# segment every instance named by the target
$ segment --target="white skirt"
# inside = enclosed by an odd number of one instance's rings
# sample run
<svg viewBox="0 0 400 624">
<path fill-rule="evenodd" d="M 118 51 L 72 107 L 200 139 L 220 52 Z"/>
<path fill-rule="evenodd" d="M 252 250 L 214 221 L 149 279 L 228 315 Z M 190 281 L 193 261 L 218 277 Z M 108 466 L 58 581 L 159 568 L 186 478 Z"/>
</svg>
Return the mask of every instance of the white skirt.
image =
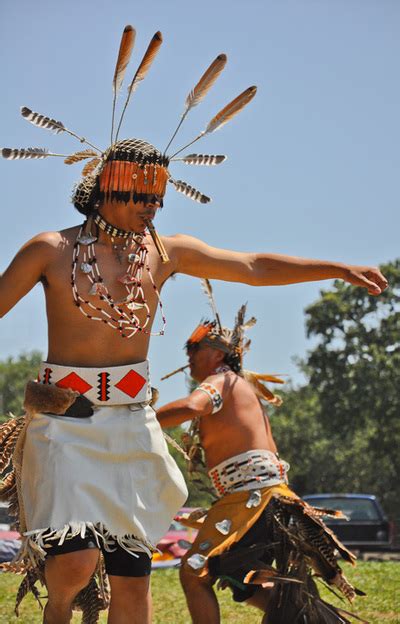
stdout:
<svg viewBox="0 0 400 624">
<path fill-rule="evenodd" d="M 150 553 L 167 530 L 173 517 L 186 500 L 188 493 L 182 474 L 170 454 L 154 411 L 149 405 L 132 404 L 96 407 L 93 416 L 86 418 L 75 418 L 36 413 L 28 426 L 23 453 L 21 488 L 27 528 L 26 535 L 44 555 L 42 538 L 49 537 L 59 544 L 66 538 L 81 534 L 88 528 L 107 545 L 117 542 L 129 552 L 141 550 Z"/>
</svg>

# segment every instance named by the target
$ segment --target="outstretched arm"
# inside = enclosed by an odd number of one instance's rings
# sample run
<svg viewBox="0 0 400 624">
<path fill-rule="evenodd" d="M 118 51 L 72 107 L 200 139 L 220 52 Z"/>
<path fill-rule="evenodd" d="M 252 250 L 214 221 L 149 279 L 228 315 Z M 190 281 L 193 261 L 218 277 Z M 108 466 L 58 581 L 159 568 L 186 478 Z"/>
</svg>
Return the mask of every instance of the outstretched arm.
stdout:
<svg viewBox="0 0 400 624">
<path fill-rule="evenodd" d="M 156 415 L 162 427 L 167 428 L 176 426 L 193 419 L 197 417 L 202 417 L 211 414 L 212 410 L 212 406 L 210 401 L 206 395 L 202 392 L 194 391 L 187 397 L 168 403 L 157 410 Z"/>
<path fill-rule="evenodd" d="M 338 278 L 357 286 L 367 288 L 370 295 L 378 295 L 388 286 L 387 281 L 378 268 L 365 266 L 348 265 L 343 263 L 309 259 L 277 254 L 251 253 L 244 253 L 220 249 L 210 246 L 196 238 L 184 235 L 177 235 L 168 239 L 168 251 L 175 266 L 175 272 L 181 273 L 197 277 L 203 277 L 235 282 L 240 282 L 256 286 L 279 285 Z"/>
<path fill-rule="evenodd" d="M 179 425 L 189 420 L 199 417 L 205 417 L 213 414 L 214 406 L 212 400 L 208 394 L 202 390 L 195 389 L 190 395 L 167 404 L 158 409 L 156 413 L 158 420 L 163 428 L 167 428 Z M 222 397 L 223 393 L 224 380 L 222 376 L 218 380 L 215 375 L 210 378 L 205 379 L 203 383 L 210 381 Z"/>
<path fill-rule="evenodd" d="M 0 317 L 4 316 L 11 308 L 35 286 L 40 280 L 45 273 L 46 267 L 51 260 L 54 249 L 52 242 L 53 233 L 40 234 L 25 244 L 17 254 L 7 269 L 0 277 Z"/>
</svg>

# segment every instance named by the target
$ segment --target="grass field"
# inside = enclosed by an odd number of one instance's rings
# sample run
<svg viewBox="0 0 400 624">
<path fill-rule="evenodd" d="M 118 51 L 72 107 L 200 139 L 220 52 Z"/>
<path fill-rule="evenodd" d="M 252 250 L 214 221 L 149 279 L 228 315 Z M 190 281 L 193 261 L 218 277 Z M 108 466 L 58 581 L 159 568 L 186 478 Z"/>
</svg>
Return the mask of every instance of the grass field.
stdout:
<svg viewBox="0 0 400 624">
<path fill-rule="evenodd" d="M 360 562 L 354 570 L 348 565 L 344 565 L 345 575 L 357 586 L 369 595 L 357 599 L 353 611 L 373 624 L 400 624 L 400 562 Z M 177 570 L 173 569 L 155 570 L 152 579 L 154 606 L 154 624 L 189 624 L 190 620 L 187 612 L 183 595 L 180 588 Z M 15 593 L 20 579 L 8 574 L 0 574 L 0 624 L 40 624 L 42 620 L 38 607 L 30 596 L 25 599 L 22 605 L 19 618 L 14 617 L 13 608 Z M 232 602 L 229 590 L 218 592 L 223 623 L 240 622 L 240 624 L 260 624 L 261 616 L 259 611 Z M 348 609 L 348 607 L 322 588 L 322 593 L 329 601 Z M 74 624 L 81 621 L 78 613 L 73 619 Z M 107 623 L 105 613 L 100 619 L 101 624 Z"/>
</svg>

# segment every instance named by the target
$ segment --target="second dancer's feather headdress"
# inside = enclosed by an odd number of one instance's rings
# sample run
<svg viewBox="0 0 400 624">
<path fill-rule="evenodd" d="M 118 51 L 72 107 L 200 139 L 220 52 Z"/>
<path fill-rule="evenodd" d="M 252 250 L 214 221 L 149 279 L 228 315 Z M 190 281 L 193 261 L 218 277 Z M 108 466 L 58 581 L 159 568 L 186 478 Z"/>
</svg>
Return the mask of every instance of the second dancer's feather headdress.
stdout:
<svg viewBox="0 0 400 624">
<path fill-rule="evenodd" d="M 178 161 L 192 165 L 209 166 L 219 164 L 225 160 L 225 155 L 188 154 L 178 157 L 180 153 L 204 136 L 222 127 L 248 104 L 256 93 L 256 86 L 249 87 L 217 113 L 203 130 L 189 143 L 171 155 L 167 151 L 190 110 L 200 103 L 215 82 L 225 66 L 227 59 L 225 54 L 219 54 L 187 96 L 183 113 L 176 129 L 163 152 L 148 142 L 135 138 L 124 140 L 118 140 L 122 122 L 129 102 L 138 85 L 146 76 L 162 43 L 162 36 L 160 32 L 155 33 L 132 80 L 129 85 L 127 95 L 118 123 L 115 122 L 117 96 L 122 85 L 134 45 L 136 33 L 133 27 L 128 24 L 123 31 L 112 84 L 113 96 L 111 134 L 111 143 L 107 149 L 102 150 L 66 127 L 62 122 L 52 118 L 35 112 L 25 106 L 21 108 L 21 113 L 24 118 L 36 126 L 60 133 L 70 134 L 88 147 L 69 155 L 53 153 L 43 148 L 2 148 L 2 156 L 7 159 L 42 159 L 48 157 L 63 157 L 66 165 L 88 160 L 84 167 L 81 180 L 74 189 L 72 200 L 76 208 L 85 215 L 91 214 L 99 200 L 137 201 L 152 202 L 156 197 L 161 203 L 168 183 L 172 184 L 177 191 L 196 201 L 203 203 L 209 202 L 210 198 L 182 180 L 174 179 L 169 170 L 170 161 Z"/>
<path fill-rule="evenodd" d="M 259 398 L 277 406 L 282 405 L 282 399 L 277 395 L 271 392 L 262 382 L 283 384 L 284 382 L 279 376 L 254 372 L 243 368 L 243 355 L 249 350 L 251 341 L 245 337 L 246 331 L 255 325 L 257 319 L 253 316 L 246 320 L 246 314 L 247 304 L 243 304 L 239 309 L 232 329 L 222 326 L 211 285 L 208 279 L 201 279 L 203 289 L 208 299 L 214 318 L 210 320 L 203 320 L 195 329 L 184 345 L 187 350 L 200 343 L 222 351 L 226 354 L 225 361 L 232 370 L 246 379 L 251 385 Z M 163 379 L 186 368 L 186 366 L 166 375 Z"/>
</svg>

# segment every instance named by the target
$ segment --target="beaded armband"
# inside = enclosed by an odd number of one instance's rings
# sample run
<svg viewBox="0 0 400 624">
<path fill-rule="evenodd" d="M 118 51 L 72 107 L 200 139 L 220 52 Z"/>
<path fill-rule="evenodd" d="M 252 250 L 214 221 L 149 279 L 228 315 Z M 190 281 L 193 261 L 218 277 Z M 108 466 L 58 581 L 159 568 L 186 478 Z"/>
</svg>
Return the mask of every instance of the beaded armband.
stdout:
<svg viewBox="0 0 400 624">
<path fill-rule="evenodd" d="M 204 382 L 197 386 L 196 390 L 200 390 L 206 393 L 210 399 L 213 406 L 212 414 L 218 412 L 223 406 L 223 400 L 221 395 L 217 389 L 213 385 L 206 382 Z"/>
</svg>

